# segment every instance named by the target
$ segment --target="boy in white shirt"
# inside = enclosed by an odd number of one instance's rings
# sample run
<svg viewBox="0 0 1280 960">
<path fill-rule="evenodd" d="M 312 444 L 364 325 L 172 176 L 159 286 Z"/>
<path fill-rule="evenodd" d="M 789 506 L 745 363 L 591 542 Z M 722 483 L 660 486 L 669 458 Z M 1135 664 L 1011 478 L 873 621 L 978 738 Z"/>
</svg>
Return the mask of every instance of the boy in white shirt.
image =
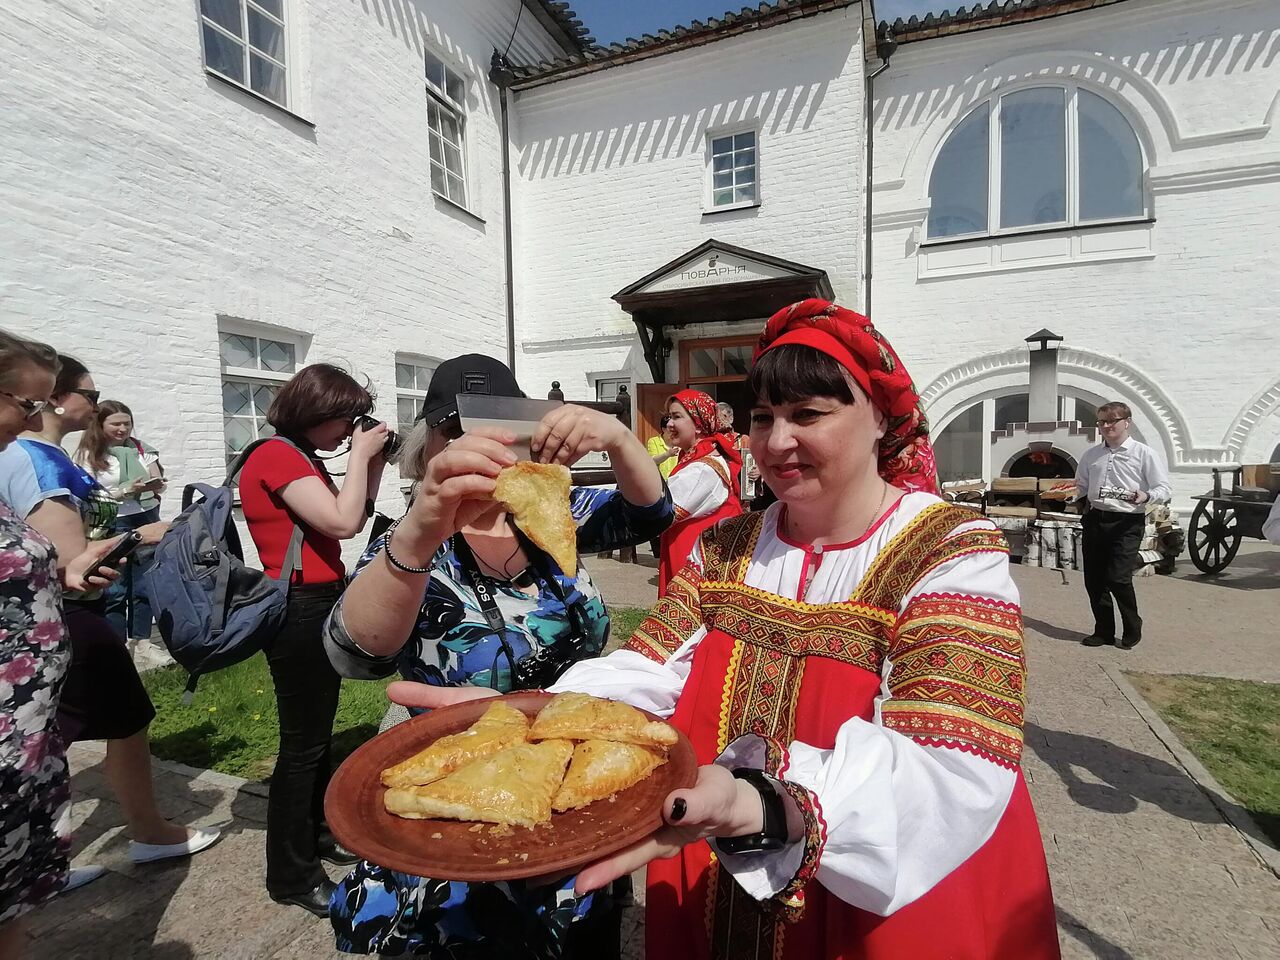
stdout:
<svg viewBox="0 0 1280 960">
<path fill-rule="evenodd" d="M 1142 624 L 1132 580 L 1145 527 L 1146 503 L 1169 501 L 1170 489 L 1166 467 L 1150 447 L 1130 437 L 1131 409 L 1123 402 L 1110 402 L 1097 409 L 1097 426 L 1104 442 L 1082 455 L 1076 474 L 1077 495 L 1089 501 L 1083 523 L 1084 578 L 1095 622 L 1093 632 L 1082 642 L 1087 646 L 1101 646 L 1114 643 L 1122 649 L 1130 649 L 1141 640 Z M 1117 642 L 1115 632 L 1115 607 L 1119 608 L 1124 632 Z"/>
</svg>

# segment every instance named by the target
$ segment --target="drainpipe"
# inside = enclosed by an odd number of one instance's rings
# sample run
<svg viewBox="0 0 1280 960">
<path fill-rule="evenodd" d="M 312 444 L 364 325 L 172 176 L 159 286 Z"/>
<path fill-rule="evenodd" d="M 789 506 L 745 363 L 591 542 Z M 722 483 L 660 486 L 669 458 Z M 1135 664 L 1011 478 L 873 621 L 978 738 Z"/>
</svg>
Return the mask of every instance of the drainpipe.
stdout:
<svg viewBox="0 0 1280 960">
<path fill-rule="evenodd" d="M 891 29 L 887 29 L 886 34 L 876 41 L 876 54 L 882 63 L 866 78 L 864 101 L 864 127 L 866 139 L 865 184 L 864 201 L 865 213 L 864 236 L 865 240 L 863 277 L 864 285 L 864 315 L 871 319 L 872 293 L 872 260 L 873 170 L 874 148 L 873 111 L 873 85 L 875 78 L 888 68 L 890 59 L 898 46 Z"/>
<path fill-rule="evenodd" d="M 497 86 L 500 96 L 500 135 L 502 147 L 502 165 L 504 248 L 506 304 L 507 365 L 514 375 L 516 367 L 514 299 L 513 238 L 511 192 L 509 120 L 509 88 L 515 77 L 514 72 L 503 54 L 494 48 L 488 79 Z"/>
</svg>

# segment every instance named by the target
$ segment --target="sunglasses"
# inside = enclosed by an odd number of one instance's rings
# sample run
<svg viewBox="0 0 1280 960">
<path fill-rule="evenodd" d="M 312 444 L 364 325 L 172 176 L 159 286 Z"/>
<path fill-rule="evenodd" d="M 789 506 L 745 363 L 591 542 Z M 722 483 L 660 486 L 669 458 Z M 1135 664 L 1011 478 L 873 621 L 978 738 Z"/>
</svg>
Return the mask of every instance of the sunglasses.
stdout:
<svg viewBox="0 0 1280 960">
<path fill-rule="evenodd" d="M 90 404 L 95 406 L 98 404 L 101 394 L 100 390 L 92 389 L 73 388 L 67 392 L 80 395 L 86 399 Z"/>
<path fill-rule="evenodd" d="M 36 400 L 22 397 L 7 391 L 0 390 L 0 395 L 6 396 L 16 402 L 27 418 L 29 418 L 41 413 L 49 405 L 49 401 L 43 400 Z"/>
<path fill-rule="evenodd" d="M 1122 422 L 1123 422 L 1129 418 L 1113 418 L 1111 419 L 1100 419 L 1095 421 L 1095 425 L 1098 427 L 1109 426 Z"/>
</svg>

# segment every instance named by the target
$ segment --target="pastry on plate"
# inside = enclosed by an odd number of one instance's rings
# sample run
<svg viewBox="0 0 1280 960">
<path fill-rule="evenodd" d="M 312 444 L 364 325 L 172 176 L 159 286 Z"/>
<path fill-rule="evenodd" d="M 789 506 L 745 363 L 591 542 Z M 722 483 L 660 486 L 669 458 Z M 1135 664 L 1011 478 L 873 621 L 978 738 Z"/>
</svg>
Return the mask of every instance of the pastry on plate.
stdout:
<svg viewBox="0 0 1280 960">
<path fill-rule="evenodd" d="M 552 801 L 553 810 L 557 812 L 572 810 L 611 796 L 643 780 L 656 768 L 666 762 L 666 751 L 659 748 L 599 740 L 589 740 L 576 745 L 569 767 L 559 788 Z"/>
<path fill-rule="evenodd" d="M 536 545 L 549 554 L 564 573 L 571 576 L 577 572 L 577 527 L 570 510 L 570 470 L 563 465 L 521 461 L 500 471 L 493 496 L 509 509 L 518 528 Z"/>
<path fill-rule="evenodd" d="M 436 781 L 472 762 L 492 755 L 508 747 L 525 742 L 530 722 L 523 712 L 499 700 L 491 705 L 479 719 L 467 730 L 442 737 L 417 754 L 382 771 L 381 782 L 388 787 L 420 786 Z"/>
<path fill-rule="evenodd" d="M 656 747 L 674 746 L 678 739 L 677 730 L 662 721 L 651 721 L 635 708 L 623 703 L 606 700 L 579 693 L 557 694 L 540 712 L 529 730 L 528 739 L 533 741 L 556 738 L 578 741 L 602 740 Z"/>
<path fill-rule="evenodd" d="M 573 752 L 573 744 L 563 740 L 547 740 L 540 743 L 523 743 L 469 764 L 446 777 L 425 786 L 392 787 L 384 793 L 384 806 L 389 813 L 408 819 L 445 819 L 487 822 L 532 827 L 551 819 L 553 798 L 563 779 L 566 766 Z"/>
</svg>

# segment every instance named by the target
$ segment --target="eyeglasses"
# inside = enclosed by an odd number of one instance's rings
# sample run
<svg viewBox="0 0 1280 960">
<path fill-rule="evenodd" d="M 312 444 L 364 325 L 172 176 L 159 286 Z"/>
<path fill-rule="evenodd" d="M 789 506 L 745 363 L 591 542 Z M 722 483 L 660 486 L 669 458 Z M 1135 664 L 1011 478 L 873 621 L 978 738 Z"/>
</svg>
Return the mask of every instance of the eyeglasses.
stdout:
<svg viewBox="0 0 1280 960">
<path fill-rule="evenodd" d="M 75 388 L 66 392 L 78 394 L 82 396 L 91 404 L 95 406 L 98 404 L 101 394 L 100 390 L 92 389 L 85 389 Z"/>
<path fill-rule="evenodd" d="M 1127 420 L 1129 418 L 1122 418 L 1100 419 L 1095 421 L 1095 425 L 1098 427 L 1110 426 Z"/>
<path fill-rule="evenodd" d="M 41 413 L 48 405 L 49 401 L 30 399 L 16 395 L 7 391 L 0 390 L 0 395 L 8 397 L 17 403 L 27 418 L 29 418 Z"/>
</svg>

